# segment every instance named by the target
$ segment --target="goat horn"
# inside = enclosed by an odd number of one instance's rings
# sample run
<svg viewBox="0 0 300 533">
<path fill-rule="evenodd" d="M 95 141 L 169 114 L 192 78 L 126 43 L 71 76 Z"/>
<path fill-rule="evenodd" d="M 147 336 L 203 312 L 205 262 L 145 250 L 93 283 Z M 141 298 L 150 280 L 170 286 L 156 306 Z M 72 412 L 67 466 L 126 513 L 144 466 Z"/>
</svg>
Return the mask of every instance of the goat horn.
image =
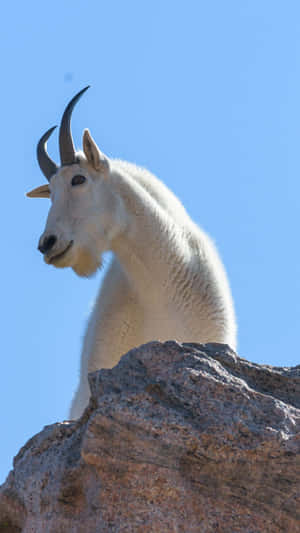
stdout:
<svg viewBox="0 0 300 533">
<path fill-rule="evenodd" d="M 54 126 L 47 131 L 41 138 L 38 143 L 37 148 L 37 157 L 40 168 L 49 182 L 52 176 L 52 175 L 56 173 L 58 169 L 57 165 L 55 163 L 49 156 L 46 149 L 47 141 L 50 136 L 54 130 L 58 126 Z"/>
<path fill-rule="evenodd" d="M 71 115 L 75 105 L 82 95 L 90 86 L 87 86 L 74 96 L 67 106 L 64 112 L 61 122 L 59 133 L 59 145 L 61 161 L 61 165 L 69 165 L 75 162 L 75 150 L 73 142 L 70 124 L 71 119 Z"/>
</svg>

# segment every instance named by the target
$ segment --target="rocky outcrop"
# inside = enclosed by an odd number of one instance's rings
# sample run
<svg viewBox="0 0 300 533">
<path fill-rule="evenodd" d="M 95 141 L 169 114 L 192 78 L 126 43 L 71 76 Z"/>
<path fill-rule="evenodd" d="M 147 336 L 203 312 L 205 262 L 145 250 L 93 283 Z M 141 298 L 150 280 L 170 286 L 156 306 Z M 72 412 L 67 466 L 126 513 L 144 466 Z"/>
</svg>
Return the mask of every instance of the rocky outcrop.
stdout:
<svg viewBox="0 0 300 533">
<path fill-rule="evenodd" d="M 101 370 L 90 375 L 91 403 L 79 421 L 59 423 L 47 427 L 24 446 L 14 460 L 14 467 L 0 491 L 0 532 L 38 532 L 61 533 L 116 532 L 261 533 L 300 532 L 300 367 L 290 369 L 257 365 L 237 357 L 227 346 L 215 344 L 178 344 L 171 341 L 166 343 L 153 342 L 131 351 L 111 370 Z"/>
</svg>

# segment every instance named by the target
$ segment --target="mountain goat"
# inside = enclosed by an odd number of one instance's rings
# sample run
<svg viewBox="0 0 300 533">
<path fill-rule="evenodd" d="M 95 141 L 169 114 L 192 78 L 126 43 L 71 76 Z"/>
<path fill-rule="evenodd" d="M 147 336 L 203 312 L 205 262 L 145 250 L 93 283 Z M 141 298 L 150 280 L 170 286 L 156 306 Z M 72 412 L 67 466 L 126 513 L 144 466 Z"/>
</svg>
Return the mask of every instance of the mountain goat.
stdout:
<svg viewBox="0 0 300 533">
<path fill-rule="evenodd" d="M 40 238 L 38 247 L 47 264 L 60 268 L 70 267 L 80 276 L 91 276 L 101 265 L 101 255 L 107 251 L 113 251 L 113 260 L 103 282 L 85 334 L 81 358 L 80 382 L 72 403 L 70 417 L 79 418 L 89 401 L 88 373 L 101 368 L 110 368 L 118 362 L 120 356 L 135 346 L 157 339 L 161 340 L 176 339 L 181 342 L 193 341 L 202 343 L 213 342 L 228 343 L 234 350 L 236 346 L 236 324 L 231 294 L 224 268 L 210 239 L 190 218 L 181 203 L 167 187 L 148 171 L 129 163 L 108 158 L 101 152 L 86 128 L 83 134 L 83 151 L 75 152 L 70 125 L 72 111 L 79 98 L 89 87 L 85 87 L 70 101 L 64 112 L 59 130 L 60 168 L 49 156 L 46 149 L 47 140 L 56 126 L 48 130 L 39 141 L 37 151 L 39 166 L 49 183 L 29 192 L 28 197 L 51 198 L 51 205 L 44 232 Z"/>
</svg>

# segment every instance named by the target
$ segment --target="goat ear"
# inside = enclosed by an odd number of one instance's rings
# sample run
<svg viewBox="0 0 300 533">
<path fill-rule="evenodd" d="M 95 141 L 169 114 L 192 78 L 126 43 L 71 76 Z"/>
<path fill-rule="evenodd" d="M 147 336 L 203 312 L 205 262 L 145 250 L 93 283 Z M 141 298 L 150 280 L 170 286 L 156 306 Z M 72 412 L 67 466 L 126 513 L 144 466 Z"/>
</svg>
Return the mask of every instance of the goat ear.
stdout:
<svg viewBox="0 0 300 533">
<path fill-rule="evenodd" d="M 109 163 L 107 158 L 99 149 L 97 145 L 93 139 L 88 129 L 85 129 L 83 135 L 83 150 L 86 157 L 88 161 L 95 170 L 103 172 L 105 174 L 107 174 L 109 167 Z"/>
<path fill-rule="evenodd" d="M 27 193 L 26 194 L 27 197 L 34 198 L 50 198 L 50 190 L 48 185 L 43 185 L 41 186 L 36 188 Z"/>
</svg>

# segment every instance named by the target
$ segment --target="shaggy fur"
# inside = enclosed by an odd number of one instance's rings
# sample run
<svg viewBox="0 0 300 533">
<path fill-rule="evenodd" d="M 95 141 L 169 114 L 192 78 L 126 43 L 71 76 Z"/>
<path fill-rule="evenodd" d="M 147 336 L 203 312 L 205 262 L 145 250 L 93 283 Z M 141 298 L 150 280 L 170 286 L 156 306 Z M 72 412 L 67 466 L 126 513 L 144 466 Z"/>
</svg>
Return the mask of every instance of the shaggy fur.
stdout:
<svg viewBox="0 0 300 533">
<path fill-rule="evenodd" d="M 56 236 L 55 244 L 44 256 L 45 261 L 59 268 L 70 267 L 80 276 L 89 276 L 101 266 L 101 255 L 108 250 L 113 251 L 114 258 L 105 277 L 87 327 L 82 350 L 79 386 L 72 403 L 70 415 L 73 419 L 81 415 L 89 400 L 88 373 L 101 368 L 110 368 L 117 363 L 121 355 L 133 347 L 152 340 L 176 339 L 181 342 L 193 341 L 202 343 L 211 342 L 226 343 L 236 349 L 236 323 L 230 289 L 224 269 L 214 246 L 208 236 L 191 220 L 181 203 L 165 185 L 149 172 L 134 165 L 117 160 L 110 160 L 102 154 L 86 129 L 83 138 L 83 152 L 77 154 L 77 164 L 61 167 L 51 179 L 47 195 L 43 186 L 40 197 L 51 196 L 52 205 L 48 217 L 45 231 L 40 240 L 42 245 L 49 236 Z M 72 177 L 79 174 L 86 178 L 85 182 L 75 187 L 71 185 Z M 39 189 L 31 192 L 31 196 L 39 196 Z"/>
</svg>

